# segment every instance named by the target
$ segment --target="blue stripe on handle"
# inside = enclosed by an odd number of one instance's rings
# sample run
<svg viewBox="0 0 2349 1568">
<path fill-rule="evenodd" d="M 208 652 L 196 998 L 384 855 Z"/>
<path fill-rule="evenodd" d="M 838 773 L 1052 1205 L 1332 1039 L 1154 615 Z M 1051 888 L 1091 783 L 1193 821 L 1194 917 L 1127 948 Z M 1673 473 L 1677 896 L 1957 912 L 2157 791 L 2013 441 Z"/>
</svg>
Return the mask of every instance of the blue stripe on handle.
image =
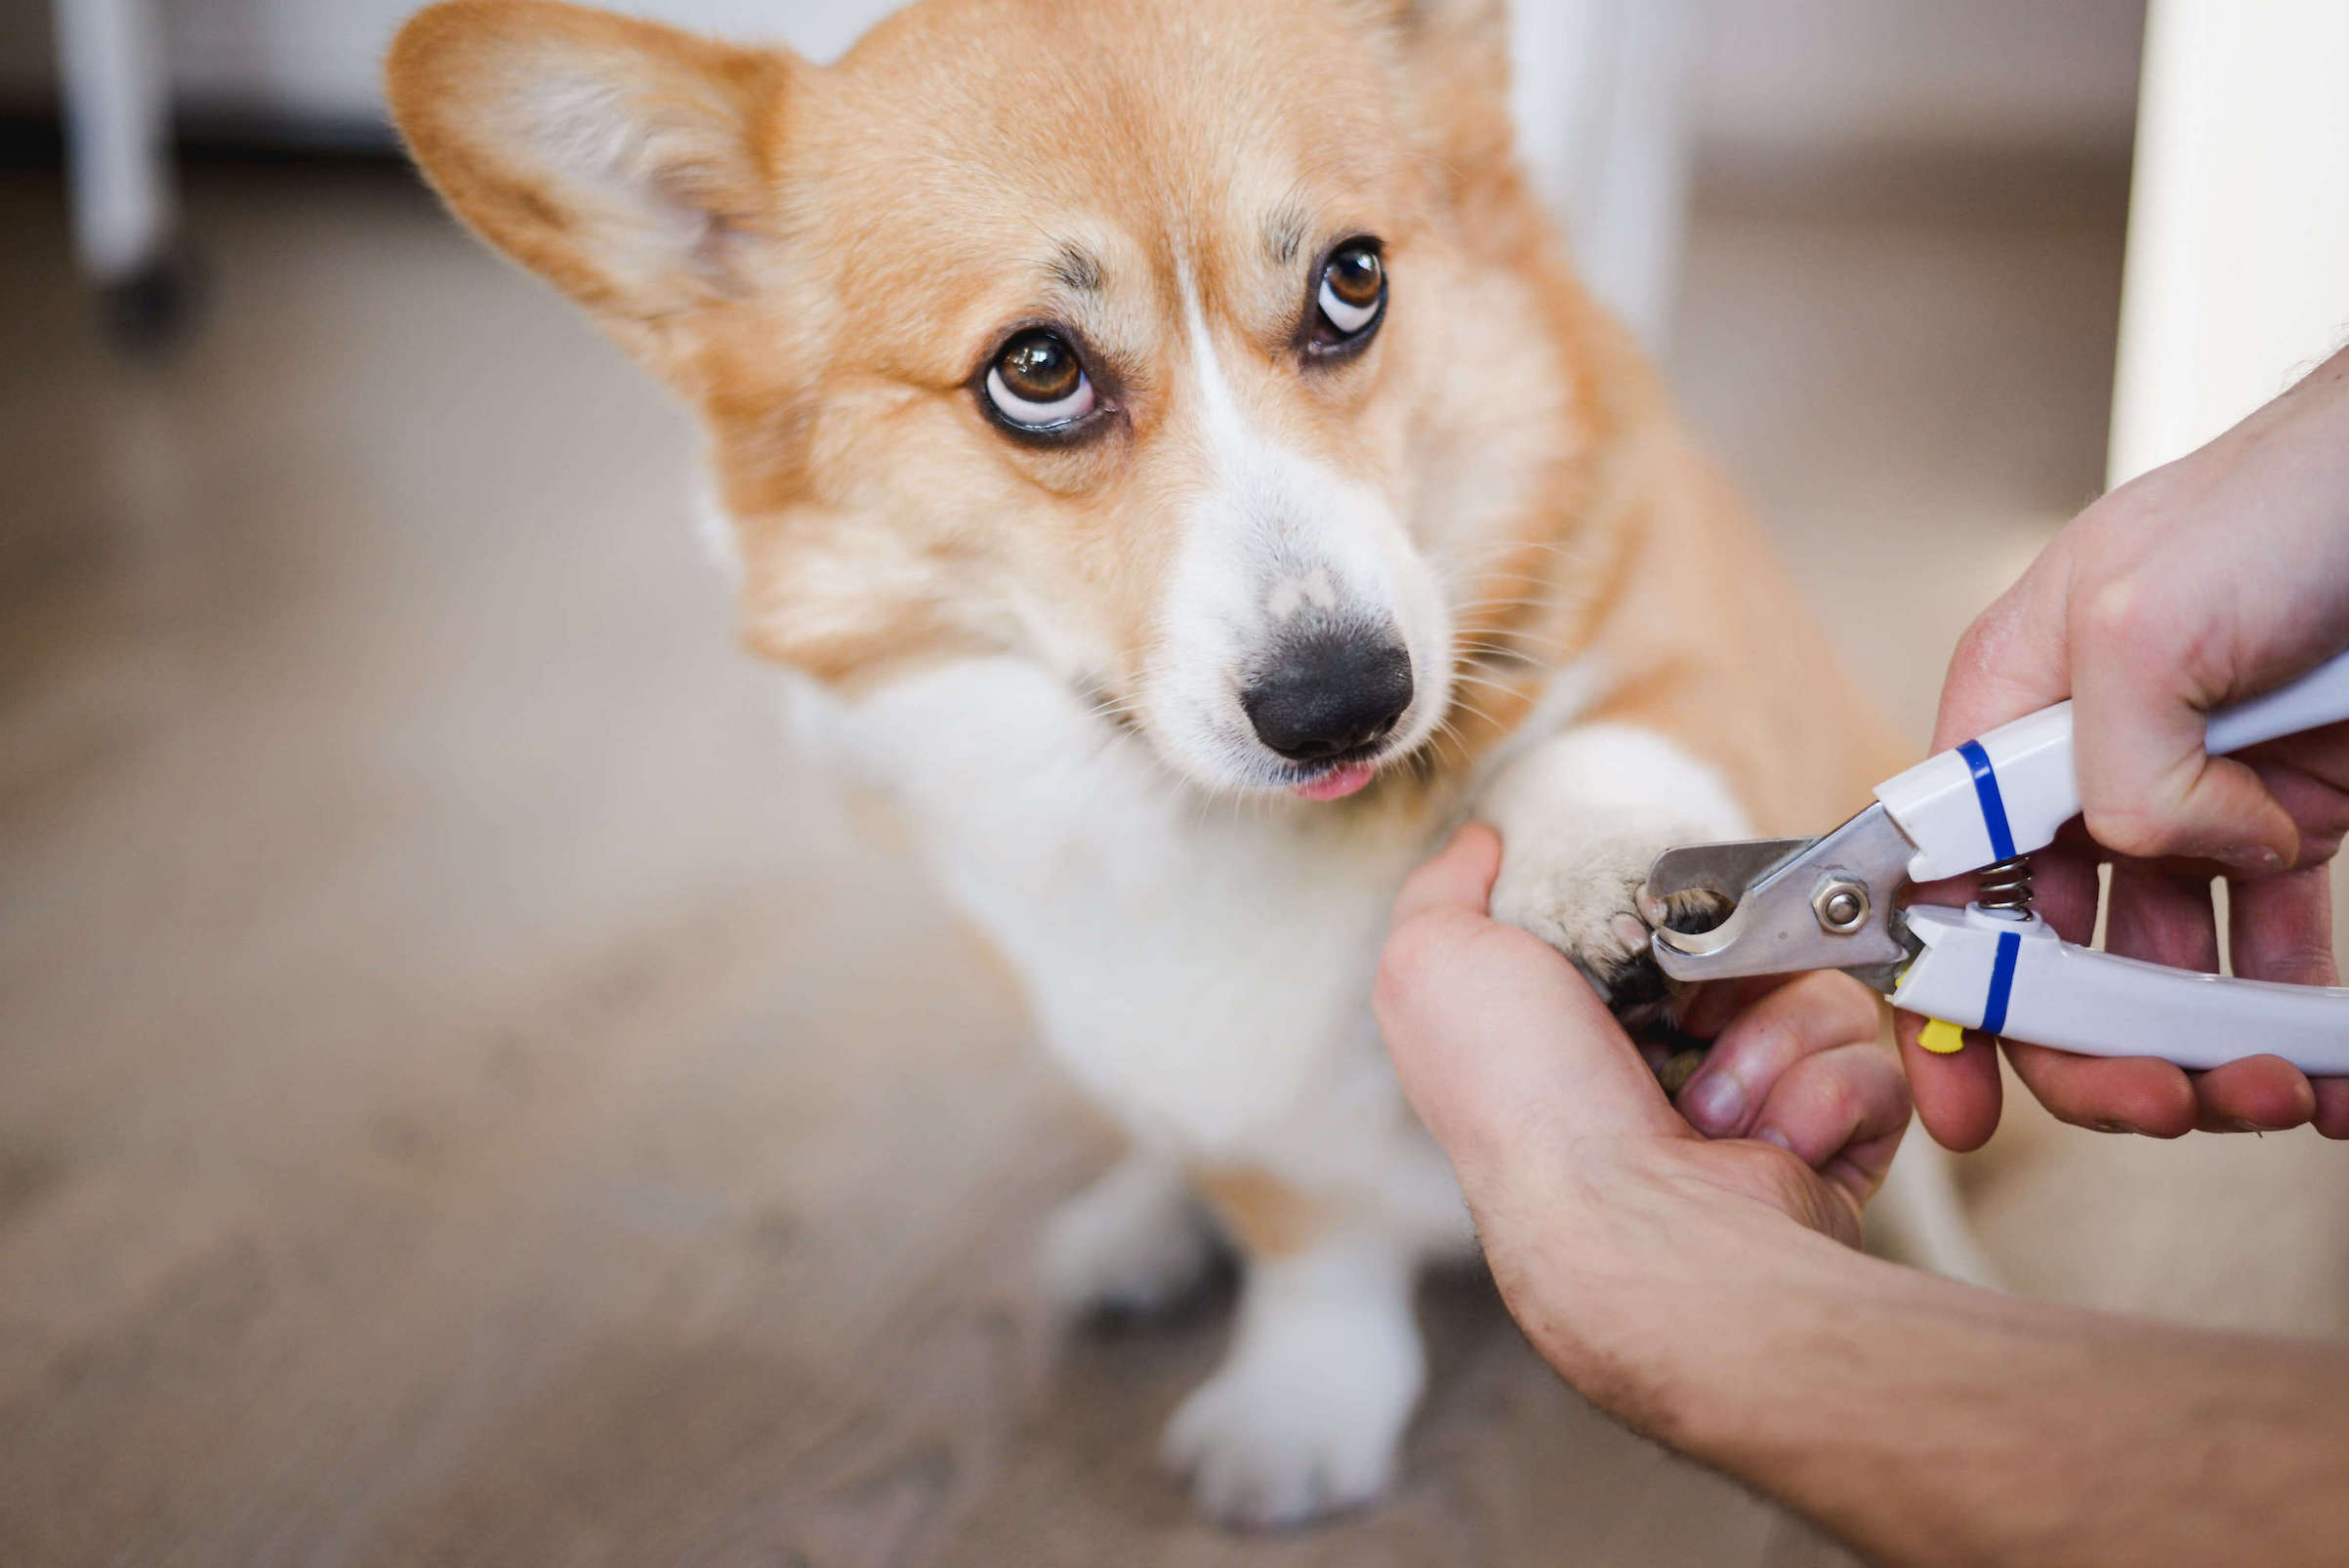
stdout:
<svg viewBox="0 0 2349 1568">
<path fill-rule="evenodd" d="M 2020 934 L 2016 932 L 2001 932 L 1998 936 L 1993 968 L 1981 1026 L 1982 1031 L 1994 1035 L 2000 1034 L 2005 1024 L 2013 979 L 2019 956 Z"/>
<path fill-rule="evenodd" d="M 2001 794 L 1992 763 L 1978 740 L 1969 740 L 1956 749 L 1968 763 L 1992 848 L 1994 861 L 2014 857 L 2015 850 Z"/>
</svg>

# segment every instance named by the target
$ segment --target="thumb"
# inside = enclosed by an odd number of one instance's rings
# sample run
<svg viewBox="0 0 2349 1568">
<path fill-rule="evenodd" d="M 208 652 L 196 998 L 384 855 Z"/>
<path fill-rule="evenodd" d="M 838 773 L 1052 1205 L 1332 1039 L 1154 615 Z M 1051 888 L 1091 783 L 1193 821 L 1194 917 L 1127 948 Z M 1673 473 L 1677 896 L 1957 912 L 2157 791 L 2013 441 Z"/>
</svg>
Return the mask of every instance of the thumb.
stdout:
<svg viewBox="0 0 2349 1568">
<path fill-rule="evenodd" d="M 1417 916 L 1443 910 L 1481 917 L 1487 913 L 1492 887 L 1500 867 L 1502 845 L 1498 833 L 1486 823 L 1470 822 L 1459 829 L 1441 850 L 1409 878 L 1398 895 L 1390 919 L 1390 931 Z"/>
<path fill-rule="evenodd" d="M 1493 921 L 1484 909 L 1501 851 L 1497 835 L 1480 824 L 1466 828 L 1405 886 L 1381 966 L 1375 996 L 1378 1018 L 1406 1093 L 1423 1122 L 1468 1179 L 1470 1169 L 1508 1171 L 1525 1163 L 1609 1148 L 1630 1135 L 1688 1134 L 1631 1043 L 1577 970 L 1537 937 Z"/>
<path fill-rule="evenodd" d="M 2200 744 L 2201 714 L 2195 713 L 2192 751 L 2168 755 L 2175 742 L 2149 728 L 2135 735 L 2088 743 L 2078 755 L 2099 760 L 2080 763 L 2084 823 L 2092 839 L 2121 854 L 2145 857 L 2174 856 L 2212 859 L 2245 876 L 2262 876 L 2295 865 L 2300 851 L 2297 826 L 2252 768 L 2231 759 L 2206 757 Z M 2137 741 L 2139 749 L 2096 753 L 2094 745 L 2122 745 Z"/>
<path fill-rule="evenodd" d="M 2081 624 L 2075 634 L 2075 756 L 2085 826 L 2096 842 L 2119 853 L 2149 858 L 2169 855 L 2211 858 L 2251 876 L 2293 865 L 2300 849 L 2297 825 L 2256 773 L 2242 763 L 2205 754 L 2206 711 L 2230 692 L 2232 669 L 2199 670 L 2195 659 L 2174 650 L 2205 648 L 2214 639 L 2186 637 L 2192 605 L 2173 605 L 2148 586 L 2124 578 L 2098 589 L 2078 611 Z"/>
</svg>

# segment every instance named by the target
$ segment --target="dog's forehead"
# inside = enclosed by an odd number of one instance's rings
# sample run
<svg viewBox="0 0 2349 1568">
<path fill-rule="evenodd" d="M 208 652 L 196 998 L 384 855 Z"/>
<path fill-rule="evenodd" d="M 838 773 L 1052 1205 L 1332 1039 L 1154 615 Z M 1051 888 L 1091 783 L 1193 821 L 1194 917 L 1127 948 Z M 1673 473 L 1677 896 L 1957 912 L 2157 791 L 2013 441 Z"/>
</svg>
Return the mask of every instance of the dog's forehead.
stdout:
<svg viewBox="0 0 2349 1568">
<path fill-rule="evenodd" d="M 1049 0 L 926 0 L 886 21 L 835 67 L 806 132 L 834 253 L 858 280 L 921 282 L 946 295 L 997 285 L 1014 265 L 1076 293 L 1107 286 L 1126 293 L 1187 269 L 1205 290 L 1294 264 L 1336 224 L 1361 223 L 1396 199 L 1409 159 L 1394 131 L 1391 94 L 1372 39 L 1335 6 L 1236 4 L 1223 0 L 1127 0 L 1119 5 L 1056 4 Z"/>
</svg>

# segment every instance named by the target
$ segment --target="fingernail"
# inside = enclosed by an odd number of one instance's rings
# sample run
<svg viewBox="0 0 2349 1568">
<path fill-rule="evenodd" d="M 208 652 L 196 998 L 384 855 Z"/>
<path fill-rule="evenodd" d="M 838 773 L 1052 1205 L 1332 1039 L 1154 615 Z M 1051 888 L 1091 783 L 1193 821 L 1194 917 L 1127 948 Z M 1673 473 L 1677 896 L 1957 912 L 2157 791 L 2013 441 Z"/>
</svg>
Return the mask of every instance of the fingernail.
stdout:
<svg viewBox="0 0 2349 1568">
<path fill-rule="evenodd" d="M 2102 1133 L 2122 1135 L 2135 1134 L 2138 1130 L 2130 1123 L 2117 1119 L 2097 1119 L 2090 1124 L 2093 1129 Z"/>
<path fill-rule="evenodd" d="M 1745 1093 L 1739 1082 L 1728 1071 L 1718 1071 L 1701 1076 L 1684 1091 L 1684 1111 L 1691 1123 L 1710 1135 L 1720 1135 L 1733 1132 L 1742 1119 L 1745 1109 Z"/>
<path fill-rule="evenodd" d="M 2283 855 L 2275 848 L 2265 846 L 2240 846 L 2220 851 L 2216 858 L 2232 869 L 2248 876 L 2268 875 L 2284 869 Z"/>
<path fill-rule="evenodd" d="M 1793 1153 L 1791 1140 L 1787 1135 L 1774 1127 L 1765 1127 L 1756 1131 L 1752 1135 L 1755 1139 L 1773 1144 Z"/>
</svg>

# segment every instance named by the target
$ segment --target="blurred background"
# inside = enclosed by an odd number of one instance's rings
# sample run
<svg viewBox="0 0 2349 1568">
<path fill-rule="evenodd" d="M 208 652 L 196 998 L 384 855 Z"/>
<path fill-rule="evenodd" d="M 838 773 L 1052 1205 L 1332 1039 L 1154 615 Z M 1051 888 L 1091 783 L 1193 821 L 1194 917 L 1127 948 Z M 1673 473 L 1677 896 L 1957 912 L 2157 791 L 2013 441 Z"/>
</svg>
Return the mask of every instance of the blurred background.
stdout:
<svg viewBox="0 0 2349 1568">
<path fill-rule="evenodd" d="M 1042 1321 L 1024 1272 L 1039 1217 L 1108 1159 L 1111 1145 L 1030 1048 L 1018 994 L 891 846 L 790 751 L 694 535 L 687 424 L 562 305 L 464 238 L 390 152 L 374 74 L 401 0 L 0 0 L 0 1563 L 26 1564 L 1790 1563 L 1844 1560 L 1798 1522 L 1619 1430 L 1540 1371 L 1477 1280 L 1428 1287 L 1435 1375 L 1397 1499 L 1365 1516 L 1289 1538 L 1236 1539 L 1198 1522 L 1150 1461 L 1157 1424 L 1216 1353 L 1224 1304 L 1062 1343 Z M 1654 344 L 1691 419 L 1746 488 L 1870 689 L 1921 745 L 1955 635 L 2102 485 L 2211 434 L 2338 342 L 2349 315 L 2349 29 L 2337 5 L 1906 0 L 1520 1 L 1517 106 L 1531 159 L 1595 280 Z M 2019 1291 L 2199 1322 L 2328 1335 L 2349 1331 L 2349 1153 L 2300 1134 L 2155 1145 L 2057 1128 L 2012 1096 L 2008 1127 L 1962 1174 L 1980 1233 Z M 886 6 L 875 0 L 669 0 L 641 11 L 833 56 Z"/>
</svg>

